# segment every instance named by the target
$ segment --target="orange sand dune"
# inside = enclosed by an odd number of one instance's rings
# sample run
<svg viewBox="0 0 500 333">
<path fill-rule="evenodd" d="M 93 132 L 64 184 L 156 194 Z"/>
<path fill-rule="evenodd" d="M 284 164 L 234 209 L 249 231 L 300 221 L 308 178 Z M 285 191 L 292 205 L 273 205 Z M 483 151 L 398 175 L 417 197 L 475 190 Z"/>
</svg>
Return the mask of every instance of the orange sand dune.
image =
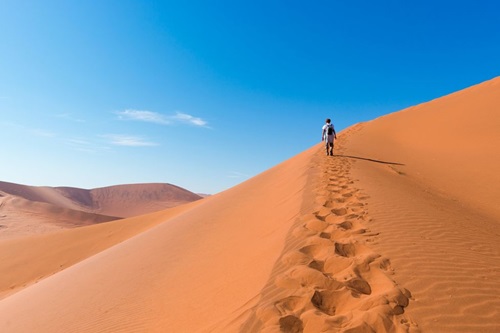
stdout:
<svg viewBox="0 0 500 333">
<path fill-rule="evenodd" d="M 120 185 L 89 190 L 66 187 L 36 187 L 4 182 L 0 182 L 0 240 L 44 233 L 114 220 L 124 217 L 131 217 L 161 210 L 201 199 L 201 196 L 173 185 L 157 183 Z"/>
<path fill-rule="evenodd" d="M 396 280 L 412 292 L 414 299 L 407 312 L 417 322 L 424 332 L 500 332 L 500 207 L 497 202 L 500 195 L 500 78 L 496 78 L 457 93 L 356 126 L 346 133 L 348 153 L 355 164 L 353 174 L 360 180 L 359 184 L 369 196 L 369 213 L 373 218 L 373 229 L 380 233 L 372 249 L 390 258 Z"/>
<path fill-rule="evenodd" d="M 324 156 L 322 145 L 318 145 L 233 188 L 201 201 L 172 215 L 138 216 L 135 221 L 155 226 L 121 235 L 112 242 L 103 241 L 101 230 L 116 233 L 127 219 L 50 235 L 45 242 L 26 240 L 26 246 L 11 239 L 19 252 L 35 243 L 52 253 L 45 261 L 49 269 L 42 272 L 39 261 L 28 259 L 21 271 L 12 273 L 10 285 L 29 284 L 22 289 L 0 300 L 0 331 L 12 332 L 404 332 L 498 332 L 500 320 L 500 257 L 497 242 L 500 235 L 498 213 L 494 200 L 498 195 L 498 154 L 494 154 L 498 141 L 498 116 L 491 114 L 499 105 L 499 78 L 466 90 L 341 132 L 334 157 Z M 60 270 L 62 252 L 71 255 L 73 266 Z M 106 244 L 94 252 L 84 250 L 89 243 Z M 37 282 L 32 270 L 43 276 L 54 274 Z M 16 263 L 16 252 L 4 259 Z M 70 246 L 79 237 L 80 245 Z M 468 131 L 469 137 L 463 138 L 463 131 Z M 0 274 L 9 270 L 5 265 Z"/>
<path fill-rule="evenodd" d="M 140 233 L 200 203 L 201 201 L 191 203 L 137 217 L 129 218 L 112 222 L 60 231 L 46 234 L 0 241 L 0 291 L 0 298 L 4 297 L 69 267 L 76 263 Z"/>
<path fill-rule="evenodd" d="M 0 301 L 0 330 L 12 332 L 99 332 L 110 331 L 177 332 L 292 331 L 299 329 L 310 332 L 344 329 L 390 331 L 413 328 L 414 324 L 404 317 L 404 309 L 408 304 L 409 292 L 392 281 L 383 268 L 385 259 L 372 251 L 367 244 L 373 236 L 363 225 L 367 219 L 362 194 L 354 187 L 349 175 L 350 162 L 346 160 L 326 160 L 317 146 L 309 150 L 227 191 L 205 199 L 198 205 L 154 227 L 34 284 Z"/>
<path fill-rule="evenodd" d="M 172 207 L 181 204 L 201 199 L 201 196 L 174 185 L 161 183 L 132 184 L 120 185 L 98 188 L 90 190 L 68 187 L 41 187 L 29 186 L 5 182 L 0 182 L 0 193 L 8 194 L 23 198 L 32 201 L 48 203 L 60 207 L 105 215 L 121 217 L 129 217 L 139 215 Z"/>
<path fill-rule="evenodd" d="M 0 240 L 21 237 L 30 235 L 46 233 L 52 231 L 77 227 L 111 221 L 119 218 L 115 217 L 85 212 L 68 208 L 64 208 L 47 203 L 27 200 L 16 196 L 7 195 L 0 198 Z"/>
</svg>

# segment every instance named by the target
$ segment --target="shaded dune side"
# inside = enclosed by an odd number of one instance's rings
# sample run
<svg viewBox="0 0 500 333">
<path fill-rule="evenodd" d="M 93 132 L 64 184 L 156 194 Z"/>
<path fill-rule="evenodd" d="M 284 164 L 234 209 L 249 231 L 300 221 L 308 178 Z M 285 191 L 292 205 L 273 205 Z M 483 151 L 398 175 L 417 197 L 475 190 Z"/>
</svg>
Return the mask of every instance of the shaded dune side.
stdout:
<svg viewBox="0 0 500 333">
<path fill-rule="evenodd" d="M 367 227 L 371 220 L 365 205 L 367 196 L 357 188 L 350 173 L 351 161 L 347 158 L 324 156 L 322 145 L 313 158 L 312 169 L 304 194 L 306 198 L 302 206 L 301 214 L 288 234 L 284 249 L 273 269 L 271 276 L 261 293 L 260 301 L 252 308 L 250 316 L 238 330 L 244 332 L 418 332 L 417 325 L 404 315 L 411 294 L 390 278 L 388 270 L 390 261 L 371 250 L 370 245 L 375 235 Z M 213 331 L 231 331 L 229 323 L 227 327 L 216 327 Z M 336 142 L 336 154 L 345 150 Z"/>
<path fill-rule="evenodd" d="M 235 314 L 245 314 L 255 302 L 283 248 L 286 234 L 299 214 L 310 161 L 315 149 L 311 149 L 229 190 L 205 199 L 197 206 L 155 227 L 97 254 L 0 301 L 0 330 L 11 332 L 65 332 L 69 331 L 88 332 L 122 331 L 173 332 L 186 332 L 205 331 Z"/>
<path fill-rule="evenodd" d="M 58 192 L 54 188 L 22 185 L 8 182 L 0 181 L 0 196 L 4 196 L 8 195 L 15 196 L 31 201 L 42 202 L 70 209 L 81 210 L 82 207 L 77 203 Z"/>
<path fill-rule="evenodd" d="M 147 183 L 145 184 L 140 184 L 118 185 L 93 189 L 89 192 L 92 202 L 91 210 L 97 213 L 114 216 L 127 217 L 139 215 L 172 207 L 181 204 L 198 200 L 202 198 L 201 196 L 185 189 L 171 184 L 159 183 Z M 73 197 L 72 189 L 67 188 L 57 188 L 58 191 L 65 191 L 65 195 Z"/>
<path fill-rule="evenodd" d="M 0 240 L 44 233 L 57 230 L 78 227 L 116 220 L 121 218 L 116 217 L 84 212 L 83 211 L 60 207 L 47 203 L 27 200 L 20 197 L 12 196 L 8 195 L 0 198 Z"/>
<path fill-rule="evenodd" d="M 140 233 L 195 206 L 201 202 L 192 203 L 145 215 L 107 223 L 66 230 L 40 235 L 0 241 L 0 299 L 6 297 L 71 266 L 108 248 Z"/>
</svg>

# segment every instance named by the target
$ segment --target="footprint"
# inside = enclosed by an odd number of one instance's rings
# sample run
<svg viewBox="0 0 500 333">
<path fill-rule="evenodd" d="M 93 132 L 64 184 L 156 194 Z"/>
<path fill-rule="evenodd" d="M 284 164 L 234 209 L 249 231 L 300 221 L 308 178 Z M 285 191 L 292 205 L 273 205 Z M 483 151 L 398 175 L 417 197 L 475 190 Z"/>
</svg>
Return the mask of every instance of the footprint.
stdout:
<svg viewBox="0 0 500 333">
<path fill-rule="evenodd" d="M 308 266 L 311 268 L 315 269 L 322 272 L 324 268 L 324 262 L 322 261 L 313 260 Z"/>
<path fill-rule="evenodd" d="M 334 207 L 336 202 L 338 202 L 337 199 L 333 199 L 335 200 L 324 202 L 326 203 L 322 206 L 328 208 L 332 208 Z"/>
<path fill-rule="evenodd" d="M 347 221 L 344 222 L 337 225 L 339 226 L 339 227 L 345 230 L 349 230 L 352 229 L 353 226 L 351 222 Z"/>
<path fill-rule="evenodd" d="M 301 320 L 300 319 L 293 315 L 290 315 L 280 318 L 279 323 L 280 327 L 280 331 L 286 333 L 302 333 L 303 331 L 303 324 Z"/>
<path fill-rule="evenodd" d="M 319 235 L 319 237 L 326 239 L 331 239 L 331 234 L 326 232 L 321 232 Z"/>
<path fill-rule="evenodd" d="M 332 316 L 336 315 L 338 302 L 342 302 L 343 297 L 341 297 L 345 294 L 345 290 L 335 290 L 329 289 L 331 290 L 318 291 L 317 289 L 314 293 L 311 299 L 311 303 L 319 310 L 328 315 Z"/>
<path fill-rule="evenodd" d="M 318 211 L 314 212 L 314 216 L 318 219 L 322 221 L 325 221 L 326 217 L 331 214 L 330 209 L 324 208 L 323 208 Z"/>
<path fill-rule="evenodd" d="M 299 251 L 308 256 L 315 259 L 322 258 L 328 256 L 330 251 L 331 246 L 331 242 L 329 246 L 325 244 L 314 244 L 302 247 Z"/>
<path fill-rule="evenodd" d="M 355 245 L 351 243 L 346 243 L 344 244 L 340 243 L 335 243 L 335 253 L 341 256 L 346 257 L 351 257 L 355 256 Z"/>
<path fill-rule="evenodd" d="M 315 218 L 305 223 L 304 227 L 310 230 L 314 231 L 319 232 L 323 231 L 329 225 L 322 220 Z"/>
<path fill-rule="evenodd" d="M 335 209 L 332 209 L 332 213 L 338 216 L 343 216 L 347 214 L 347 209 L 345 208 L 339 208 Z"/>
<path fill-rule="evenodd" d="M 385 271 L 393 271 L 390 260 L 386 258 L 382 260 L 381 260 L 380 264 L 380 268 Z"/>
<path fill-rule="evenodd" d="M 346 282 L 346 286 L 351 290 L 357 293 L 365 294 L 366 295 L 370 295 L 372 292 L 371 288 L 368 282 L 360 278 L 356 277 Z"/>
</svg>

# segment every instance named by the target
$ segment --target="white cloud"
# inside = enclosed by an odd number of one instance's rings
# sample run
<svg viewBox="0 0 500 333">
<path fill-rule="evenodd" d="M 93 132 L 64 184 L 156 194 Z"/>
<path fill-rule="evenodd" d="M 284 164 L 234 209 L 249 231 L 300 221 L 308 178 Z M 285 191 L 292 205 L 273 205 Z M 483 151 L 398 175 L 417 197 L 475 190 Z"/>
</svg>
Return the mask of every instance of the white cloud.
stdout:
<svg viewBox="0 0 500 333">
<path fill-rule="evenodd" d="M 157 146 L 158 144 L 154 142 L 148 141 L 141 137 L 137 136 L 126 135 L 112 134 L 109 134 L 101 136 L 109 140 L 109 143 L 113 145 L 123 146 L 136 147 L 153 146 Z"/>
<path fill-rule="evenodd" d="M 149 122 L 164 125 L 172 125 L 178 123 L 182 123 L 196 126 L 201 127 L 208 127 L 208 122 L 198 117 L 193 116 L 185 113 L 179 112 L 172 116 L 163 115 L 163 114 L 155 112 L 142 110 L 137 110 L 127 109 L 129 110 L 114 112 L 118 115 L 119 119 L 126 120 Z"/>
<path fill-rule="evenodd" d="M 207 127 L 207 122 L 200 118 L 192 116 L 188 114 L 177 112 L 175 116 L 172 118 L 180 122 L 186 123 L 197 126 L 203 127 Z"/>
<path fill-rule="evenodd" d="M 134 120 L 138 121 L 149 122 L 166 125 L 171 123 L 165 116 L 159 113 L 154 112 L 150 111 L 132 110 L 126 110 L 124 111 L 120 111 L 116 112 L 120 119 L 127 120 Z"/>
</svg>

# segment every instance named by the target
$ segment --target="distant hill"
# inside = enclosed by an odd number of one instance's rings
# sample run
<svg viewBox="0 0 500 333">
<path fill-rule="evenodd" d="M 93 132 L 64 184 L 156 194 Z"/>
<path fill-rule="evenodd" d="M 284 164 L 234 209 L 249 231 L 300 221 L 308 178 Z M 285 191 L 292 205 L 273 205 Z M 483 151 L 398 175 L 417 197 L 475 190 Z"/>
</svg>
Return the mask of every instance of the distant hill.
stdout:
<svg viewBox="0 0 500 333">
<path fill-rule="evenodd" d="M 6 182 L 0 182 L 0 239 L 44 233 L 51 231 L 111 221 L 118 219 L 151 213 L 201 199 L 201 196 L 174 185 L 158 183 L 119 185 L 93 189 L 90 190 L 70 187 L 63 187 L 29 186 Z"/>
<path fill-rule="evenodd" d="M 0 195 L 9 195 L 19 197 L 31 201 L 47 203 L 56 206 L 85 212 L 118 217 L 129 217 L 148 213 L 201 199 L 199 195 L 177 186 L 165 183 L 152 183 L 117 185 L 92 189 L 85 189 L 69 187 L 41 187 L 29 186 L 5 182 L 0 182 Z"/>
</svg>

